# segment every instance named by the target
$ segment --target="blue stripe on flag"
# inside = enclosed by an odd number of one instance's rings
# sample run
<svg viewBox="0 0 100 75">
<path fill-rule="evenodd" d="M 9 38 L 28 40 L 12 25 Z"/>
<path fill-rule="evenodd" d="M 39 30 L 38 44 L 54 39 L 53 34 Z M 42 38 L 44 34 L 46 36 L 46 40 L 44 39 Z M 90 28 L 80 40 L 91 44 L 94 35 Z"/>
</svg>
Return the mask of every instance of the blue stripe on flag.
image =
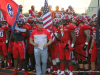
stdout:
<svg viewBox="0 0 100 75">
<path fill-rule="evenodd" d="M 12 31 L 14 31 L 17 19 L 18 19 L 20 13 L 20 9 L 22 8 L 18 7 L 18 11 L 16 17 L 16 19 L 12 27 Z"/>
</svg>

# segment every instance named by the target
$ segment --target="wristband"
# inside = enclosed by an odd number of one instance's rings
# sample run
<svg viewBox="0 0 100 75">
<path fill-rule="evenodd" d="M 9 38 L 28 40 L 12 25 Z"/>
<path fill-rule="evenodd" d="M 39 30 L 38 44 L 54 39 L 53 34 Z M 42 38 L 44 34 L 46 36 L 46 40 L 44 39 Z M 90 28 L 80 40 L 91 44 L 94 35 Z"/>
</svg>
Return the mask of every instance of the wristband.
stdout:
<svg viewBox="0 0 100 75">
<path fill-rule="evenodd" d="M 57 36 L 57 35 L 56 31 L 54 34 Z"/>
<path fill-rule="evenodd" d="M 6 40 L 6 43 L 8 43 L 8 40 Z"/>
<path fill-rule="evenodd" d="M 71 47 L 74 47 L 74 44 L 72 42 Z"/>
<path fill-rule="evenodd" d="M 88 42 L 85 42 L 85 45 L 88 45 Z"/>
</svg>

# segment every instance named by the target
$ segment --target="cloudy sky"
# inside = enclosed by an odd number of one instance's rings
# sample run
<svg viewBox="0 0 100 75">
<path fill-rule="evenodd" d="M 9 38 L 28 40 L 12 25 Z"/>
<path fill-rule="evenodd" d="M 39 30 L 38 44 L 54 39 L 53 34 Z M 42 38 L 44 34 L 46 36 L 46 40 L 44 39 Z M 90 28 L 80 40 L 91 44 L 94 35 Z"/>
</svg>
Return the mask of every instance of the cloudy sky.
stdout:
<svg viewBox="0 0 100 75">
<path fill-rule="evenodd" d="M 88 7 L 91 1 L 92 0 L 48 0 L 48 4 L 51 5 L 52 5 L 52 10 L 55 10 L 55 6 L 57 6 L 57 4 L 60 8 L 60 10 L 63 6 L 64 9 L 68 9 L 67 8 L 70 4 L 73 8 L 74 6 L 74 8 L 77 13 L 84 13 L 86 8 Z M 31 7 L 31 5 L 34 5 L 36 10 L 39 11 L 42 5 L 43 7 L 44 5 L 44 1 L 46 0 L 14 0 L 16 3 L 24 5 L 23 6 L 23 12 L 28 12 L 28 11 Z"/>
</svg>

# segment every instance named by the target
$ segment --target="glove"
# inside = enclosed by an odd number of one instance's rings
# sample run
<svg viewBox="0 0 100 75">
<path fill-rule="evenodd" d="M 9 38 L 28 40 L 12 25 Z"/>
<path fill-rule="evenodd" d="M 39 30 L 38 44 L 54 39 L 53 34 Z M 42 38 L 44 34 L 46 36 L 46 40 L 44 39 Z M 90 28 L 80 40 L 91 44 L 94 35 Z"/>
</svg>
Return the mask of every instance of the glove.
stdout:
<svg viewBox="0 0 100 75">
<path fill-rule="evenodd" d="M 87 47 L 86 43 L 83 47 L 83 51 L 86 51 Z"/>
<path fill-rule="evenodd" d="M 5 48 L 6 46 L 8 50 L 8 40 L 6 40 L 6 43 Z"/>
<path fill-rule="evenodd" d="M 71 47 L 70 46 L 69 51 L 71 51 L 75 48 Z"/>
<path fill-rule="evenodd" d="M 69 46 L 70 45 L 66 44 L 64 48 L 65 49 L 69 49 L 68 45 Z"/>
</svg>

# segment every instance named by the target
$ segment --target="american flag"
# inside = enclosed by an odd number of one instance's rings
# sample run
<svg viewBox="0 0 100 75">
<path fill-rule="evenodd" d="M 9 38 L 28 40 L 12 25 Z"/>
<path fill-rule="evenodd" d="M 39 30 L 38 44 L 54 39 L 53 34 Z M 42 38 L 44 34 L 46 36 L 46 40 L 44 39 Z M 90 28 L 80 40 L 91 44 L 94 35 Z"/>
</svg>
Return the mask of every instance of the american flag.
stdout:
<svg viewBox="0 0 100 75">
<path fill-rule="evenodd" d="M 45 0 L 44 8 L 43 13 L 42 19 L 43 21 L 43 27 L 47 29 L 51 30 L 52 26 L 52 16 L 50 11 L 49 10 L 48 4 L 48 0 Z"/>
</svg>

